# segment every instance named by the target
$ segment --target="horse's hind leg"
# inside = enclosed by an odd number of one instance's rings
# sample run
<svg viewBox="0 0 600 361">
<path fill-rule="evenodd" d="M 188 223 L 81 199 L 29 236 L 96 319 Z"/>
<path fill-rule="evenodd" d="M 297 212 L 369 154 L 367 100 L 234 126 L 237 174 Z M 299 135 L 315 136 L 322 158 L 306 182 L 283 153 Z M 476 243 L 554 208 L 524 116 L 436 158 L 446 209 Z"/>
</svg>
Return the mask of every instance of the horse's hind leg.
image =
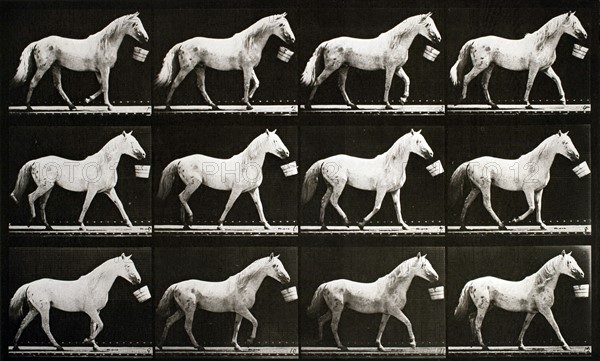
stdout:
<svg viewBox="0 0 600 361">
<path fill-rule="evenodd" d="M 337 179 L 337 183 L 333 187 L 332 193 L 330 198 L 330 202 L 332 205 L 343 219 L 346 226 L 349 227 L 350 224 L 347 216 L 338 203 L 339 199 L 347 181 L 346 179 Z"/>
<path fill-rule="evenodd" d="M 194 336 L 192 331 L 193 321 L 194 314 L 196 309 L 196 305 L 195 300 L 189 298 L 185 311 L 185 316 L 184 327 L 187 334 L 193 346 L 200 351 L 204 351 L 204 347 L 198 344 Z"/>
<path fill-rule="evenodd" d="M 467 95 L 467 91 L 469 83 L 480 73 L 487 68 L 487 66 L 483 67 L 477 67 L 474 65 L 470 72 L 466 74 L 463 80 L 463 87 L 461 97 L 461 101 L 465 100 Z"/>
<path fill-rule="evenodd" d="M 338 87 L 341 93 L 344 100 L 345 104 L 351 107 L 351 109 L 358 109 L 358 107 L 353 103 L 352 103 L 347 94 L 345 86 L 349 69 L 349 65 L 344 65 L 339 69 L 338 74 Z"/>
<path fill-rule="evenodd" d="M 361 230 L 363 229 L 367 222 L 369 222 L 372 217 L 380 210 L 382 202 L 385 196 L 386 192 L 378 189 L 376 193 L 375 201 L 374 206 L 371 212 L 366 216 L 364 218 L 362 221 L 358 222 L 358 225 Z"/>
<path fill-rule="evenodd" d="M 500 230 L 505 230 L 507 229 L 503 222 L 501 221 L 492 208 L 491 203 L 491 180 L 484 180 L 485 183 L 481 189 L 483 200 L 483 204 L 485 208 L 492 217 L 497 224 Z"/>
<path fill-rule="evenodd" d="M 499 108 L 491 99 L 491 98 L 488 87 L 491 75 L 493 71 L 495 65 L 494 64 L 490 64 L 488 68 L 484 70 L 482 76 L 481 81 L 483 92 L 485 98 L 487 103 L 491 106 L 492 109 L 499 109 Z"/>
<path fill-rule="evenodd" d="M 211 106 L 213 110 L 219 110 L 219 108 L 210 98 L 206 91 L 205 84 L 205 66 L 199 65 L 199 66 L 195 68 L 195 70 L 197 77 L 197 86 L 201 94 L 207 103 Z"/>
<path fill-rule="evenodd" d="M 478 341 L 481 346 L 482 346 L 483 350 L 488 350 L 488 347 L 483 341 L 481 329 L 484 318 L 486 313 L 489 306 L 489 302 L 486 298 L 482 298 L 477 305 L 477 315 L 475 319 L 475 329 Z"/>
<path fill-rule="evenodd" d="M 267 221 L 265 216 L 264 213 L 262 203 L 260 197 L 259 189 L 258 187 L 253 190 L 249 191 L 251 198 L 252 198 L 256 208 L 259 215 L 259 218 L 265 229 L 271 229 L 271 227 Z"/>
<path fill-rule="evenodd" d="M 45 301 L 38 305 L 38 310 L 40 313 L 42 324 L 42 328 L 45 333 L 54 347 L 59 351 L 63 351 L 63 347 L 58 344 L 54 338 L 50 330 L 49 321 L 49 312 L 51 307 L 49 302 Z"/>
<path fill-rule="evenodd" d="M 35 191 L 28 195 L 28 200 L 30 208 L 30 217 L 29 224 L 31 224 L 36 217 L 35 206 L 35 201 L 39 198 L 46 194 L 54 185 L 53 183 L 44 180 L 44 183 L 40 184 Z"/>
<path fill-rule="evenodd" d="M 329 310 L 324 314 L 318 318 L 318 333 L 319 341 L 323 341 L 323 328 L 324 324 L 332 319 L 332 314 L 330 310 Z"/>
<path fill-rule="evenodd" d="M 562 104 L 562 105 L 566 105 L 566 98 L 565 93 L 562 86 L 561 80 L 552 68 L 553 67 L 550 67 L 543 71 L 546 75 L 552 79 L 556 85 L 560 96 L 560 100 Z"/>
<path fill-rule="evenodd" d="M 565 350 L 570 350 L 569 346 L 564 339 L 560 331 L 559 327 L 554 318 L 552 311 L 550 307 L 541 307 L 543 308 L 539 308 L 539 313 L 541 313 L 547 320 L 550 324 L 562 344 L 562 348 Z"/>
<path fill-rule="evenodd" d="M 536 67 L 532 67 L 530 68 L 529 68 L 527 85 L 526 86 L 526 90 L 524 96 L 524 100 L 526 104 L 526 108 L 529 109 L 533 109 L 529 101 L 529 95 L 535 79 L 539 70 L 540 69 Z"/>
<path fill-rule="evenodd" d="M 182 208 L 186 211 L 182 213 L 182 221 L 185 229 L 190 229 L 190 224 L 193 223 L 193 213 L 188 203 L 188 201 L 193 193 L 197 190 L 201 183 L 197 178 L 191 178 L 189 183 L 187 183 L 185 189 L 178 195 Z M 187 218 L 186 216 L 185 212 L 187 213 Z"/>
<path fill-rule="evenodd" d="M 34 90 L 37 86 L 37 85 L 45 73 L 50 67 L 50 65 L 44 64 L 38 64 L 38 67 L 35 74 L 34 75 L 31 80 L 26 98 L 26 104 L 27 110 L 32 110 L 31 105 L 31 98 Z"/>
<path fill-rule="evenodd" d="M 52 191 L 51 187 L 46 193 L 41 196 L 40 205 L 40 211 L 41 219 L 46 228 L 46 230 L 52 230 L 52 228 L 47 221 L 46 217 L 46 213 L 45 211 L 47 202 Z"/>
<path fill-rule="evenodd" d="M 165 325 L 161 336 L 157 343 L 157 347 L 162 350 L 162 346 L 163 346 L 169 331 L 173 324 L 180 320 L 180 319 L 184 317 L 184 312 L 180 309 L 178 309 L 174 314 L 168 317 L 165 323 Z"/>
<path fill-rule="evenodd" d="M 386 350 L 381 343 L 381 339 L 384 331 L 385 329 L 390 316 L 389 314 L 383 314 L 380 323 L 377 336 L 376 339 L 376 343 L 379 351 L 386 351 Z"/>
<path fill-rule="evenodd" d="M 333 188 L 332 186 L 328 184 L 327 189 L 324 195 L 321 200 L 320 211 L 319 219 L 320 219 L 321 226 L 321 230 L 327 230 L 327 228 L 325 224 L 325 216 L 327 204 L 329 203 L 331 197 L 333 192 Z"/>
<path fill-rule="evenodd" d="M 309 95 L 309 98 L 305 106 L 306 109 L 311 109 L 311 104 L 314 97 L 319 86 L 334 72 L 341 66 L 341 64 L 339 65 L 329 65 L 325 67 L 321 73 L 316 79 L 311 89 L 311 91 Z"/>
<path fill-rule="evenodd" d="M 521 332 L 520 332 L 518 340 L 519 344 L 519 350 L 525 351 L 526 349 L 523 343 L 523 340 L 525 333 L 529 326 L 533 318 L 536 314 L 537 313 L 527 313 Z"/>
<path fill-rule="evenodd" d="M 338 333 L 338 328 L 343 308 L 343 306 L 340 307 L 342 308 L 339 308 L 332 310 L 332 315 L 331 328 L 337 347 L 344 351 L 348 351 L 348 348 L 341 343 Z"/>
<path fill-rule="evenodd" d="M 194 68 L 189 64 L 179 66 L 181 67 L 177 75 L 174 79 L 168 92 L 166 100 L 166 110 L 170 110 L 171 99 L 175 90 L 185 78 L 192 70 Z"/>
<path fill-rule="evenodd" d="M 19 350 L 18 343 L 22 333 L 24 330 L 39 313 L 35 308 L 31 307 L 30 306 L 29 311 L 25 317 L 22 321 L 18 330 L 14 338 L 13 349 L 14 351 Z"/>
<path fill-rule="evenodd" d="M 77 110 L 62 88 L 61 71 L 61 67 L 58 65 L 53 65 L 51 68 L 53 76 L 53 82 L 55 87 L 64 101 L 68 104 L 70 110 Z"/>
<path fill-rule="evenodd" d="M 460 230 L 467 230 L 466 225 L 466 217 L 468 208 L 470 207 L 473 202 L 481 192 L 479 188 L 475 187 L 473 187 L 470 192 L 466 198 L 464 202 L 463 208 L 461 212 L 460 221 L 461 219 L 461 225 Z"/>
</svg>

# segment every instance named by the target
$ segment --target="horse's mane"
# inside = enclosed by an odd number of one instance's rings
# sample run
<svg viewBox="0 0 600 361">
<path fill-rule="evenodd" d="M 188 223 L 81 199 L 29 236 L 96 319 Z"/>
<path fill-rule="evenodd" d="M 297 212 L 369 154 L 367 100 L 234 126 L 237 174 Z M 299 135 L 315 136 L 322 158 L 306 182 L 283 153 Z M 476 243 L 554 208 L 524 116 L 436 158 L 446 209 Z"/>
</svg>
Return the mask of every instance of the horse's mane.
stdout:
<svg viewBox="0 0 600 361">
<path fill-rule="evenodd" d="M 97 33 L 100 37 L 99 43 L 101 44 L 102 48 L 106 48 L 111 40 L 115 34 L 119 32 L 122 28 L 128 21 L 128 17 L 132 15 L 124 15 L 114 20 L 110 23 L 107 26 Z"/>
<path fill-rule="evenodd" d="M 397 157 L 400 152 L 404 153 L 406 151 L 405 148 L 404 144 L 409 134 L 407 133 L 401 137 L 394 143 L 390 149 L 384 153 L 386 157 L 385 162 L 385 166 L 386 168 L 390 167 Z"/>
<path fill-rule="evenodd" d="M 273 15 L 262 18 L 241 32 L 234 35 L 245 36 L 243 44 L 246 50 L 250 50 L 254 45 L 256 37 L 257 38 L 268 32 L 273 24 L 278 21 L 277 16 L 279 15 Z"/>
<path fill-rule="evenodd" d="M 98 153 L 103 153 L 104 156 L 106 161 L 109 162 L 113 159 L 108 156 L 113 155 L 114 151 L 118 148 L 117 142 L 118 144 L 119 137 L 122 137 L 122 134 L 119 134 L 107 142 L 101 149 Z"/>
<path fill-rule="evenodd" d="M 391 283 L 392 282 L 396 281 L 396 280 L 405 278 L 409 275 L 410 263 L 412 261 L 414 261 L 415 257 L 410 258 L 404 261 L 391 272 L 387 275 L 383 277 L 389 279 Z"/>
<path fill-rule="evenodd" d="M 400 42 L 400 40 L 408 34 L 411 33 L 418 23 L 417 19 L 423 15 L 415 15 L 404 20 L 400 23 L 391 29 L 386 32 L 380 35 L 391 35 L 390 40 L 390 47 L 393 48 Z"/>
<path fill-rule="evenodd" d="M 248 158 L 252 159 L 256 157 L 260 148 L 263 142 L 262 139 L 265 135 L 266 137 L 266 133 L 261 133 L 261 134 L 252 140 L 242 153 L 247 154 Z"/>
<path fill-rule="evenodd" d="M 535 41 L 536 49 L 540 50 L 548 40 L 548 39 L 552 38 L 561 27 L 565 17 L 568 14 L 563 14 L 555 17 L 551 19 L 539 29 L 533 33 L 529 34 L 526 34 L 525 38 L 531 36 L 535 37 Z"/>
<path fill-rule="evenodd" d="M 545 263 L 536 273 L 536 285 L 541 287 L 545 285 L 550 279 L 554 278 L 557 272 L 555 264 L 560 256 L 560 255 L 554 257 Z"/>
<path fill-rule="evenodd" d="M 264 264 L 268 259 L 268 257 L 264 257 L 254 261 L 236 275 L 234 277 L 238 277 L 238 282 L 237 287 L 240 289 L 244 289 L 255 274 L 262 268 Z"/>
<path fill-rule="evenodd" d="M 116 259 L 120 257 L 115 257 L 110 259 L 109 259 L 104 262 L 86 274 L 81 276 L 80 279 L 88 279 L 92 282 L 89 283 L 95 283 L 95 281 L 99 280 L 100 276 L 104 274 L 104 273 L 100 271 L 107 267 L 110 261 L 111 262 L 115 262 L 115 258 Z"/>
<path fill-rule="evenodd" d="M 543 140 L 543 141 L 531 151 L 527 154 L 534 154 L 536 159 L 539 159 L 544 151 L 548 148 L 548 143 L 549 143 L 555 139 L 553 138 L 557 135 L 552 135 Z"/>
</svg>

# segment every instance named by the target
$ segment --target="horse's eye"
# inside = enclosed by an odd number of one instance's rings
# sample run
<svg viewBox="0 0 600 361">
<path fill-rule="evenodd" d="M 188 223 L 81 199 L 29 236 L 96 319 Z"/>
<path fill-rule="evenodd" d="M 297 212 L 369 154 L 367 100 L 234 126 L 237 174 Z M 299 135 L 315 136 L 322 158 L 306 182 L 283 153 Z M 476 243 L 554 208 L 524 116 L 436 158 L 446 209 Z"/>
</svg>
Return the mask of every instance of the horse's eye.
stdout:
<svg viewBox="0 0 600 361">
<path fill-rule="evenodd" d="M 274 268 L 277 268 L 277 265 L 275 264 L 271 266 Z"/>
<path fill-rule="evenodd" d="M 284 25 L 282 22 L 279 26 L 283 28 L 284 26 Z"/>
</svg>

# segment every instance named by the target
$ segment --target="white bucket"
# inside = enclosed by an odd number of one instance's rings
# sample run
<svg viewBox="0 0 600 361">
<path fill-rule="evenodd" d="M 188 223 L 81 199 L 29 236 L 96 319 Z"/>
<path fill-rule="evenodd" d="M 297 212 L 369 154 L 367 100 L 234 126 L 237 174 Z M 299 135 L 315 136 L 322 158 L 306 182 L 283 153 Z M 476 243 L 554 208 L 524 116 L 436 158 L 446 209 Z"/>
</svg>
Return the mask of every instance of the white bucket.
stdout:
<svg viewBox="0 0 600 361">
<path fill-rule="evenodd" d="M 585 58 L 587 52 L 589 49 L 580 45 L 576 44 L 574 44 L 572 52 L 572 55 L 580 59 L 584 59 L 584 56 Z"/>
<path fill-rule="evenodd" d="M 430 296 L 431 300 L 443 300 L 444 298 L 444 287 L 442 286 L 438 286 L 440 287 L 436 287 L 428 289 Z"/>
<path fill-rule="evenodd" d="M 151 297 L 148 287 L 149 286 L 145 286 L 137 290 L 133 293 L 139 303 L 142 303 L 150 299 Z"/>
<path fill-rule="evenodd" d="M 587 163 L 587 162 L 584 161 L 584 162 L 572 169 L 575 174 L 580 178 L 581 178 L 591 173 L 591 171 Z"/>
<path fill-rule="evenodd" d="M 426 168 L 432 177 L 434 177 L 438 175 L 443 173 L 444 171 L 440 159 L 432 164 L 426 167 Z"/>
<path fill-rule="evenodd" d="M 434 62 L 439 54 L 440 54 L 440 51 L 428 45 L 427 45 L 423 54 L 423 57 L 430 61 Z"/>
<path fill-rule="evenodd" d="M 297 290 L 295 286 L 293 287 L 292 287 L 282 290 L 281 293 L 283 297 L 286 302 L 291 302 L 297 300 L 298 298 Z"/>
<path fill-rule="evenodd" d="M 145 62 L 147 56 L 149 52 L 148 50 L 143 49 L 139 47 L 134 47 L 133 55 L 133 59 L 140 62 Z"/>
<path fill-rule="evenodd" d="M 580 298 L 585 298 L 589 297 L 589 284 L 582 284 L 580 285 L 574 285 L 573 287 L 575 295 L 575 297 Z"/>
<path fill-rule="evenodd" d="M 282 46 L 279 49 L 277 56 L 278 59 L 284 62 L 289 62 L 290 59 L 294 53 L 294 52 L 289 49 L 286 48 Z"/>
<path fill-rule="evenodd" d="M 151 166 L 149 165 L 135 165 L 135 171 L 136 177 L 141 178 L 149 178 L 150 170 Z"/>
<path fill-rule="evenodd" d="M 298 173 L 298 167 L 295 161 L 294 161 L 287 164 L 281 166 L 281 168 L 285 176 L 288 177 L 299 174 Z"/>
</svg>

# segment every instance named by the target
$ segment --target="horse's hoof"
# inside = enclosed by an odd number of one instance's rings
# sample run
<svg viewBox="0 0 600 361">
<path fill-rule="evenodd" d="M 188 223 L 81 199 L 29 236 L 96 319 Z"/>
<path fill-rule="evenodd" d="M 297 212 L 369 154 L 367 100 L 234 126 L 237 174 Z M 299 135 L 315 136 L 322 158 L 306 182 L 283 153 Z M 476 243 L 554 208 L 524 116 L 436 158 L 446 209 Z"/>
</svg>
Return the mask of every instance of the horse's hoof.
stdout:
<svg viewBox="0 0 600 361">
<path fill-rule="evenodd" d="M 483 351 L 489 351 L 490 350 L 488 346 L 487 345 L 483 345 L 482 348 Z"/>
<path fill-rule="evenodd" d="M 344 346 L 338 346 L 338 348 L 342 351 L 348 351 L 348 347 Z"/>
<path fill-rule="evenodd" d="M 323 225 L 322 225 L 320 229 L 322 231 L 327 231 L 328 230 L 327 226 Z"/>
<path fill-rule="evenodd" d="M 526 105 L 526 107 L 524 108 L 529 109 L 535 109 L 530 105 Z"/>
<path fill-rule="evenodd" d="M 468 231 L 468 229 L 465 225 L 461 225 L 459 229 L 461 231 Z"/>
<path fill-rule="evenodd" d="M 351 110 L 360 110 L 356 104 L 351 103 L 347 105 L 350 106 Z"/>
<path fill-rule="evenodd" d="M 220 109 L 217 105 L 213 105 L 211 106 L 212 110 L 220 110 Z"/>
<path fill-rule="evenodd" d="M 272 228 L 268 223 L 264 223 L 266 224 L 263 224 L 264 229 L 267 230 L 271 230 Z"/>
<path fill-rule="evenodd" d="M 56 349 L 56 351 L 64 351 L 64 348 L 61 346 L 57 346 Z"/>
<path fill-rule="evenodd" d="M 197 351 L 206 351 L 206 350 L 203 346 L 199 345 L 195 347 Z"/>
<path fill-rule="evenodd" d="M 16 345 L 14 346 L 13 346 L 12 350 L 14 351 L 18 351 L 21 349 Z"/>
<path fill-rule="evenodd" d="M 400 100 L 400 104 L 403 105 L 405 105 L 407 101 L 408 97 L 402 97 Z"/>
<path fill-rule="evenodd" d="M 507 230 L 507 227 L 503 224 L 502 224 L 498 226 L 499 230 Z"/>
<path fill-rule="evenodd" d="M 562 345 L 562 349 L 566 351 L 570 351 L 571 350 L 569 346 L 567 344 L 563 344 L 565 345 Z"/>
<path fill-rule="evenodd" d="M 246 342 L 248 345 L 252 345 L 254 342 L 255 338 L 249 337 L 246 341 Z"/>
<path fill-rule="evenodd" d="M 544 224 L 540 224 L 540 228 L 543 230 L 548 230 L 547 226 Z"/>
<path fill-rule="evenodd" d="M 108 112 L 109 111 L 113 111 L 114 110 L 113 106 L 109 105 L 107 107 Z"/>
<path fill-rule="evenodd" d="M 161 350 L 162 350 L 163 346 L 161 345 L 156 345 L 156 349 Z"/>
<path fill-rule="evenodd" d="M 402 229 L 406 231 L 410 230 L 411 229 L 408 225 L 404 224 L 402 224 Z"/>
<path fill-rule="evenodd" d="M 411 348 L 416 349 L 416 342 L 414 341 L 410 343 Z"/>
<path fill-rule="evenodd" d="M 500 108 L 495 104 L 489 104 L 491 105 L 491 109 L 494 110 L 499 110 Z"/>
<path fill-rule="evenodd" d="M 219 224 L 221 225 L 218 225 L 217 229 L 221 231 L 224 231 L 224 227 L 223 224 Z"/>
<path fill-rule="evenodd" d="M 73 111 L 77 111 L 77 108 L 73 105 L 69 105 L 69 110 Z"/>
<path fill-rule="evenodd" d="M 48 224 L 45 225 L 45 230 L 49 231 L 53 231 L 54 230 L 53 227 L 52 227 Z"/>
<path fill-rule="evenodd" d="M 186 224 L 184 224 L 183 229 L 184 230 L 191 230 L 191 229 L 190 225 Z"/>
<path fill-rule="evenodd" d="M 518 349 L 521 351 L 527 351 L 527 348 L 523 345 L 519 345 Z"/>
<path fill-rule="evenodd" d="M 385 109 L 387 110 L 391 110 L 395 109 L 389 104 L 386 104 Z"/>
<path fill-rule="evenodd" d="M 32 107 L 29 105 L 26 106 L 26 111 L 33 111 Z"/>
<path fill-rule="evenodd" d="M 85 98 L 84 101 L 87 105 L 88 104 L 93 100 L 90 98 Z"/>
<path fill-rule="evenodd" d="M 360 221 L 362 222 L 357 222 L 357 226 L 358 226 L 360 230 L 364 230 L 364 229 L 366 222 L 364 221 Z"/>
<path fill-rule="evenodd" d="M 253 110 L 253 106 L 249 105 L 247 105 L 246 108 L 246 110 Z"/>
<path fill-rule="evenodd" d="M 378 345 L 378 351 L 385 352 L 387 351 L 387 349 L 381 345 Z"/>
<path fill-rule="evenodd" d="M 165 108 L 166 111 L 171 111 L 172 110 L 170 105 L 166 105 Z"/>
</svg>

